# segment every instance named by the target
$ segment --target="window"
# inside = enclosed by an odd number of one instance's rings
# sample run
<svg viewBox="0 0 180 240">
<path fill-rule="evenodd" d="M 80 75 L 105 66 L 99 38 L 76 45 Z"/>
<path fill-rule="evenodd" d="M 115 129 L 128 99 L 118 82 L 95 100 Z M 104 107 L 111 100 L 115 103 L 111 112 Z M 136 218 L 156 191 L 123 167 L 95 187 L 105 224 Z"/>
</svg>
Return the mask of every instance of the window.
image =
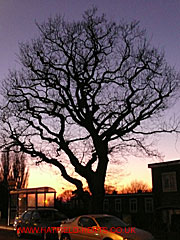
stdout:
<svg viewBox="0 0 180 240">
<path fill-rule="evenodd" d="M 26 220 L 30 220 L 31 216 L 31 211 L 26 212 L 23 216 L 23 219 Z"/>
<path fill-rule="evenodd" d="M 49 210 L 47 210 L 41 209 L 43 210 L 39 210 L 39 214 L 41 219 L 49 219 L 50 220 L 51 219 L 52 221 L 53 217 L 53 211 Z"/>
<path fill-rule="evenodd" d="M 117 212 L 121 212 L 122 210 L 122 206 L 121 199 L 115 199 L 115 211 Z"/>
<path fill-rule="evenodd" d="M 26 194 L 19 194 L 18 201 L 19 209 L 19 213 L 23 213 L 27 208 L 26 199 Z"/>
<path fill-rule="evenodd" d="M 165 172 L 167 173 L 162 173 L 162 186 L 163 192 L 176 192 L 177 190 L 176 174 L 176 172 Z"/>
<path fill-rule="evenodd" d="M 44 220 L 47 221 L 55 221 L 67 219 L 67 218 L 64 214 L 59 212 L 59 211 L 47 209 L 45 210 L 43 209 L 38 211 L 39 217 L 40 218 L 44 221 Z"/>
<path fill-rule="evenodd" d="M 32 220 L 35 221 L 40 220 L 40 216 L 38 212 L 36 211 L 35 210 L 32 214 Z"/>
<path fill-rule="evenodd" d="M 137 212 L 137 199 L 133 198 L 135 199 L 130 199 L 130 212 Z"/>
<path fill-rule="evenodd" d="M 97 225 L 94 221 L 94 220 L 88 217 L 81 217 L 79 220 L 78 225 L 82 227 L 88 228 L 89 227 L 97 226 Z"/>
<path fill-rule="evenodd" d="M 37 201 L 38 207 L 44 207 L 45 203 L 44 195 L 46 194 L 43 193 L 38 193 L 37 196 Z"/>
<path fill-rule="evenodd" d="M 45 195 L 46 197 L 45 204 L 46 208 L 47 206 L 50 207 L 54 207 L 54 193 L 46 193 Z"/>
<path fill-rule="evenodd" d="M 28 207 L 36 207 L 36 201 L 35 194 L 28 194 Z"/>
<path fill-rule="evenodd" d="M 151 198 L 145 198 L 145 212 L 148 212 L 146 213 L 150 212 L 149 213 L 152 212 L 153 212 L 153 199 Z"/>
<path fill-rule="evenodd" d="M 128 226 L 127 224 L 117 217 L 113 216 L 103 215 L 105 216 L 101 215 L 103 216 L 99 216 L 95 217 L 95 219 L 98 223 L 100 227 L 107 227 L 105 228 L 109 229 L 113 227 L 121 227 L 123 228 Z"/>
<path fill-rule="evenodd" d="M 104 199 L 103 206 L 103 210 L 107 212 L 108 210 L 109 212 L 109 200 L 108 199 Z"/>
</svg>

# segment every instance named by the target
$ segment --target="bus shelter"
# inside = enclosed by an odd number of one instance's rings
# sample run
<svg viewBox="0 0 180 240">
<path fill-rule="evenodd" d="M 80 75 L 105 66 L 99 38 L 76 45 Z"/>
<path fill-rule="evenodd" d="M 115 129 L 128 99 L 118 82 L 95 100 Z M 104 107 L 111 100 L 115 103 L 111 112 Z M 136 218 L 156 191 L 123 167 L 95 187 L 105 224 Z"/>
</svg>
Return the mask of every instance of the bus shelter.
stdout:
<svg viewBox="0 0 180 240">
<path fill-rule="evenodd" d="M 19 189 L 10 191 L 9 201 L 8 212 L 8 225 L 12 224 L 16 216 L 19 216 L 26 210 L 37 208 L 50 207 L 54 207 L 56 195 L 56 190 L 50 187 L 37 187 L 39 188 L 35 188 Z"/>
</svg>

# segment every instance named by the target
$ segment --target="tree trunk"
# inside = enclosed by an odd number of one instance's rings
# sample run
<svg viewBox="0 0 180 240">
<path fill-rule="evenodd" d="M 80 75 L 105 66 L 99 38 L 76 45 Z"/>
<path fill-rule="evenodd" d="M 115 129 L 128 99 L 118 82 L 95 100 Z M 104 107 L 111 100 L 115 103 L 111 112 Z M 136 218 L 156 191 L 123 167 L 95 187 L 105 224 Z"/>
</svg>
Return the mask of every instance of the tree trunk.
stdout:
<svg viewBox="0 0 180 240">
<path fill-rule="evenodd" d="M 89 211 L 91 211 L 91 213 L 103 213 L 103 203 L 105 195 L 105 191 L 104 187 L 105 179 L 107 169 L 108 161 L 109 163 L 107 148 L 108 150 L 108 148 L 107 144 L 104 143 L 98 138 L 94 140 L 99 161 L 98 160 L 98 165 L 95 173 L 93 177 L 88 179 L 87 180 L 89 188 L 92 194 L 91 198 L 91 202 Z"/>
<path fill-rule="evenodd" d="M 91 198 L 91 200 L 89 212 L 92 213 L 103 213 L 103 208 L 104 194 L 102 193 L 98 193 L 100 194 L 93 194 Z"/>
<path fill-rule="evenodd" d="M 104 179 L 103 175 L 100 176 L 96 175 L 99 176 L 95 178 L 93 182 L 88 183 L 90 190 L 92 194 L 90 200 L 89 209 L 89 213 L 103 213 L 103 203 L 105 194 L 104 185 Z"/>
</svg>

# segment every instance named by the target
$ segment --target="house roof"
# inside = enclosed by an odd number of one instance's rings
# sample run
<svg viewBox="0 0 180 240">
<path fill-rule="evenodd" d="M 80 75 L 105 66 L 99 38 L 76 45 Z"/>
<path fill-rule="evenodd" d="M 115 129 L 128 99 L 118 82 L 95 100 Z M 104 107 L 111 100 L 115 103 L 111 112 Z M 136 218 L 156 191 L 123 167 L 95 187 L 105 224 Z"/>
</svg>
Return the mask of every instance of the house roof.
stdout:
<svg viewBox="0 0 180 240">
<path fill-rule="evenodd" d="M 165 167 L 176 165 L 179 165 L 180 164 L 180 160 L 174 160 L 172 161 L 161 162 L 159 163 L 148 164 L 148 168 L 152 168 Z"/>
<path fill-rule="evenodd" d="M 120 194 L 122 193 L 118 194 L 106 194 L 105 197 L 108 198 L 106 197 L 110 198 L 108 197 L 112 198 L 125 197 L 129 197 L 144 196 L 152 196 L 153 193 L 151 192 L 142 192 L 138 193 L 126 193 Z"/>
</svg>

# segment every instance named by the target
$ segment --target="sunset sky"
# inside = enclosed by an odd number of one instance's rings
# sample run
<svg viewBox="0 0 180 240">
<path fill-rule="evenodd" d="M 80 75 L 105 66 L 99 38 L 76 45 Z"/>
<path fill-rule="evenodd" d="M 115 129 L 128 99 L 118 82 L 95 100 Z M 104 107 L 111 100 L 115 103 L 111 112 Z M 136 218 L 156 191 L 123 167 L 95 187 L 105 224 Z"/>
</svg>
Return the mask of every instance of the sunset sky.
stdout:
<svg viewBox="0 0 180 240">
<path fill-rule="evenodd" d="M 17 61 L 18 43 L 29 40 L 37 35 L 37 29 L 35 25 L 35 21 L 41 23 L 49 17 L 58 14 L 62 15 L 69 20 L 76 20 L 80 19 L 83 12 L 87 9 L 93 6 L 97 6 L 99 14 L 106 13 L 107 17 L 118 22 L 121 18 L 127 21 L 135 20 L 139 20 L 142 27 L 146 29 L 149 36 L 152 40 L 152 44 L 156 47 L 165 51 L 165 55 L 168 63 L 172 65 L 179 71 L 180 67 L 180 0 L 90 0 L 0 0 L 0 80 L 7 76 L 8 70 L 19 66 Z M 110 165 L 108 172 L 107 183 L 118 187 L 118 188 L 129 183 L 135 179 L 144 181 L 151 185 L 151 173 L 148 164 L 154 161 L 150 159 L 139 159 L 129 155 L 128 159 L 120 159 L 124 163 L 119 165 Z M 30 170 L 29 187 L 46 186 L 54 187 L 58 193 L 68 188 L 72 188 L 72 186 L 62 179 L 59 171 L 53 167 L 43 166 L 37 167 L 31 161 L 29 164 Z M 157 148 L 164 156 L 164 161 L 180 159 L 180 136 L 168 135 L 164 134 L 154 141 Z M 166 114 L 173 116 L 174 112 L 179 116 L 180 101 Z"/>
</svg>

